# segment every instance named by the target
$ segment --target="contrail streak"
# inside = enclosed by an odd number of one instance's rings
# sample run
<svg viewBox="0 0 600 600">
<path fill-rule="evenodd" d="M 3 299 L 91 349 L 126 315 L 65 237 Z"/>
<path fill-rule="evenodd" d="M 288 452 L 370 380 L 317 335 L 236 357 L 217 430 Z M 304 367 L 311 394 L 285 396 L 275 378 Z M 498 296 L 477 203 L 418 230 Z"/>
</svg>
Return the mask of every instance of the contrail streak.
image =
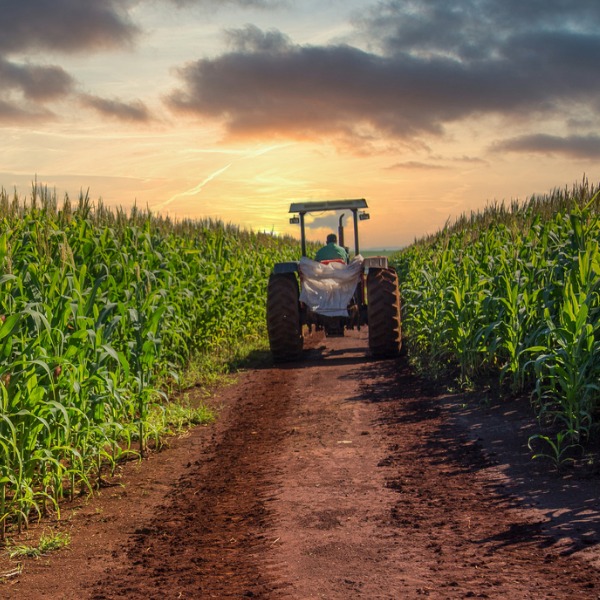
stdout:
<svg viewBox="0 0 600 600">
<path fill-rule="evenodd" d="M 209 175 L 197 185 L 193 188 L 186 191 L 177 193 L 167 200 L 153 207 L 153 210 L 159 210 L 168 206 L 178 198 L 188 196 L 192 196 L 201 192 L 205 185 L 223 173 L 233 165 L 236 162 L 247 159 L 257 157 L 277 149 L 289 146 L 291 143 L 286 143 L 260 148 L 256 150 L 248 152 L 244 155 L 214 172 Z M 211 152 L 208 150 L 192 150 L 192 152 Z M 216 150 L 213 152 L 221 152 L 223 151 Z"/>
<path fill-rule="evenodd" d="M 197 185 L 193 188 L 176 194 L 164 202 L 159 204 L 154 207 L 154 209 L 160 209 L 166 207 L 178 198 L 186 196 L 192 196 L 198 193 L 202 190 L 204 186 L 227 170 L 233 163 L 230 163 L 214 172 L 209 175 Z"/>
</svg>

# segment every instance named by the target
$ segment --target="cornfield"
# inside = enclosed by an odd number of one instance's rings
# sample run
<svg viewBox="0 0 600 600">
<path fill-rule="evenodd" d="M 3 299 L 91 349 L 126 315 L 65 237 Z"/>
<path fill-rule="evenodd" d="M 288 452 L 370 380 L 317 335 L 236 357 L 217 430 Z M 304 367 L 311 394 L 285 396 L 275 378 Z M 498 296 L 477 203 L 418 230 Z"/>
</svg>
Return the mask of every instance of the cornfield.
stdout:
<svg viewBox="0 0 600 600">
<path fill-rule="evenodd" d="M 4 538 L 8 525 L 22 527 L 31 516 L 59 510 L 60 499 L 97 487 L 104 472 L 129 453 L 143 453 L 149 440 L 161 436 L 161 415 L 167 402 L 165 383 L 176 382 L 194 356 L 237 344 L 264 329 L 266 284 L 273 262 L 298 256 L 299 249 L 287 239 L 244 231 L 213 221 L 171 221 L 134 208 L 129 214 L 92 204 L 84 193 L 73 206 L 67 196 L 59 210 L 55 195 L 34 184 L 29 203 L 2 190 L 0 199 L 0 537 Z"/>
<path fill-rule="evenodd" d="M 426 365 L 433 374 L 453 374 L 464 384 L 484 378 L 494 380 L 517 396 L 530 394 L 540 422 L 554 431 L 552 438 L 545 436 L 556 452 L 584 443 L 588 439 L 598 417 L 600 390 L 600 319 L 600 197 L 597 188 L 585 181 L 581 184 L 518 204 L 490 206 L 484 211 L 460 219 L 433 236 L 416 242 L 392 258 L 399 272 L 403 301 L 403 326 L 409 351 L 416 365 Z"/>
</svg>

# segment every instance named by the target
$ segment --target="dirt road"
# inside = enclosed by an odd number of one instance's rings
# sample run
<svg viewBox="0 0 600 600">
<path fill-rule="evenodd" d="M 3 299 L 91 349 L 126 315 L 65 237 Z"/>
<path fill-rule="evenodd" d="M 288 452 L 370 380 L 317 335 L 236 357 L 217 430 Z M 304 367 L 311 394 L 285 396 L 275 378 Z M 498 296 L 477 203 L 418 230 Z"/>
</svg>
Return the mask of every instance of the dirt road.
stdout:
<svg viewBox="0 0 600 600">
<path fill-rule="evenodd" d="M 435 392 L 410 373 L 405 360 L 372 361 L 366 355 L 366 331 L 335 339 L 314 338 L 302 362 L 279 367 L 248 370 L 216 398 L 222 412 L 217 424 L 199 428 L 171 444 L 171 448 L 124 470 L 121 485 L 104 489 L 100 497 L 66 510 L 60 527 L 72 534 L 71 548 L 44 558 L 24 562 L 22 575 L 8 578 L 0 586 L 1 599 L 189 599 L 222 598 L 305 599 L 524 598 L 600 598 L 600 487 L 597 467 L 566 475 L 548 474 L 546 465 L 530 461 L 525 444 L 534 424 L 517 404 Z"/>
</svg>

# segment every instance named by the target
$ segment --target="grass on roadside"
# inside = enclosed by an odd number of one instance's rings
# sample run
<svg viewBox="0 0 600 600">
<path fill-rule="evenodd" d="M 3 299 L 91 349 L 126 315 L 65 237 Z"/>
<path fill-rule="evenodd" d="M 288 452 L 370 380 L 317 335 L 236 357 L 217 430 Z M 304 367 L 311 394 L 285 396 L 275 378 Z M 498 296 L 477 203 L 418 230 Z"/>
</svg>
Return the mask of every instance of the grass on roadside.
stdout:
<svg viewBox="0 0 600 600">
<path fill-rule="evenodd" d="M 6 549 L 8 554 L 11 559 L 20 558 L 36 558 L 47 555 L 48 553 L 56 551 L 68 546 L 71 541 L 70 534 L 62 532 L 51 532 L 43 532 L 37 544 L 37 545 L 7 543 Z"/>
<path fill-rule="evenodd" d="M 166 394 L 168 400 L 155 404 L 149 415 L 148 430 L 160 432 L 160 436 L 179 435 L 195 425 L 211 423 L 218 417 L 208 401 L 219 388 L 236 382 L 236 373 L 243 369 L 259 367 L 270 363 L 271 358 L 265 333 L 258 333 L 241 340 L 235 345 L 224 346 L 195 355 L 182 375 L 176 387 Z M 157 448 L 162 444 L 157 439 Z"/>
</svg>

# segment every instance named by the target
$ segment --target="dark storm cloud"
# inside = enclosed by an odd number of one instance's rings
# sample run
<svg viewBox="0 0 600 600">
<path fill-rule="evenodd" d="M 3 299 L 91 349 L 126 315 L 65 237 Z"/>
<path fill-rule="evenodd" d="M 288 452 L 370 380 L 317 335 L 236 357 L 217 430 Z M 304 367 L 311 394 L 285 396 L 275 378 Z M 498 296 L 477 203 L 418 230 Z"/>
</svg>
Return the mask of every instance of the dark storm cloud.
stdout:
<svg viewBox="0 0 600 600">
<path fill-rule="evenodd" d="M 573 135 L 565 137 L 545 134 L 532 134 L 506 140 L 494 144 L 491 150 L 504 152 L 508 151 L 522 153 L 538 153 L 558 155 L 562 155 L 566 157 L 579 159 L 584 158 L 600 158 L 600 135 L 593 134 L 584 136 Z"/>
<path fill-rule="evenodd" d="M 148 109 L 141 101 L 136 101 L 127 103 L 114 99 L 107 99 L 91 95 L 81 95 L 80 98 L 82 104 L 86 107 L 94 110 L 103 116 L 117 119 L 125 121 L 140 122 L 147 122 L 152 120 Z"/>
<path fill-rule="evenodd" d="M 369 129 L 400 138 L 444 133 L 446 125 L 492 114 L 507 118 L 531 120 L 565 114 L 574 107 L 592 107 L 600 92 L 598 57 L 600 53 L 600 2 L 575 0 L 501 0 L 465 0 L 451 3 L 446 0 L 381 2 L 354 22 L 368 50 L 348 45 L 305 46 L 294 44 L 279 31 L 261 31 L 251 26 L 227 34 L 232 44 L 230 51 L 218 57 L 191 62 L 179 71 L 183 86 L 169 95 L 168 102 L 174 109 L 224 121 L 233 136 L 276 134 L 315 138 L 324 135 L 355 134 Z"/>
</svg>

